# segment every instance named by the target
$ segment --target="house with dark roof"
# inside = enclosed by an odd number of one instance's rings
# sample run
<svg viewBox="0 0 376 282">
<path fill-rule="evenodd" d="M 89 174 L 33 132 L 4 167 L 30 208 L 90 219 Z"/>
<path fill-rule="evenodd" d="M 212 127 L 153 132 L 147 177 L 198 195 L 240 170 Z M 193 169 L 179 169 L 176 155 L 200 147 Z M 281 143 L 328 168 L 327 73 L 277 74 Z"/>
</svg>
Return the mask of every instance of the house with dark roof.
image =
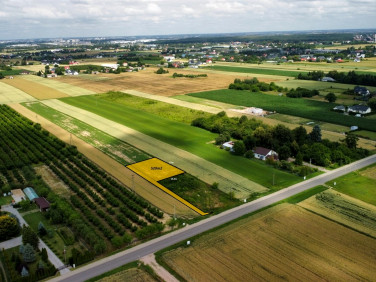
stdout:
<svg viewBox="0 0 376 282">
<path fill-rule="evenodd" d="M 358 86 L 354 87 L 354 94 L 359 95 L 366 96 L 370 95 L 370 91 L 365 87 Z"/>
<path fill-rule="evenodd" d="M 262 147 L 255 147 L 253 151 L 254 153 L 254 157 L 261 160 L 266 160 L 267 158 L 271 158 L 275 160 L 279 159 L 278 158 L 278 154 L 274 151 L 273 150 Z"/>
<path fill-rule="evenodd" d="M 38 197 L 40 198 L 35 198 L 34 201 L 39 208 L 41 212 L 46 211 L 50 208 L 50 203 L 43 197 Z"/>
<path fill-rule="evenodd" d="M 350 113 L 361 114 L 366 114 L 371 113 L 371 108 L 369 106 L 363 105 L 353 105 L 355 106 L 350 106 L 347 111 Z"/>
</svg>

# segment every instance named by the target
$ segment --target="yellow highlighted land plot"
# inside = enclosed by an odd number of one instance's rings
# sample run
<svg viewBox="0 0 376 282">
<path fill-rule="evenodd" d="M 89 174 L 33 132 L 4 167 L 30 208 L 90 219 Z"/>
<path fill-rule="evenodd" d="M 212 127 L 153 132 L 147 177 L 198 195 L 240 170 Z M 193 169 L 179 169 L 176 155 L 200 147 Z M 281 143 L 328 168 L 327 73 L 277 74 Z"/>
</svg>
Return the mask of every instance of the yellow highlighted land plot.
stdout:
<svg viewBox="0 0 376 282">
<path fill-rule="evenodd" d="M 127 166 L 127 168 L 139 175 L 153 184 L 157 187 L 173 197 L 201 215 L 209 214 L 202 211 L 185 200 L 171 191 L 169 189 L 158 183 L 158 181 L 184 173 L 184 171 L 177 168 L 157 158 L 154 158 L 143 161 Z"/>
</svg>

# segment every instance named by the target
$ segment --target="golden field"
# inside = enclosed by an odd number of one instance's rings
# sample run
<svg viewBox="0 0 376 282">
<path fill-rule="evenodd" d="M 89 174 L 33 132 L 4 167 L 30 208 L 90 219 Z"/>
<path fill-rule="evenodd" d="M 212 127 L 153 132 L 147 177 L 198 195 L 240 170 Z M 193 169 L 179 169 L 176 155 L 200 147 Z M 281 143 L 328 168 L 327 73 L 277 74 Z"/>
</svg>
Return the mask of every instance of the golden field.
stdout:
<svg viewBox="0 0 376 282">
<path fill-rule="evenodd" d="M 286 204 L 274 207 L 222 228 L 193 240 L 189 247 L 182 247 L 162 254 L 162 260 L 187 281 L 280 281 L 284 280 L 305 281 L 340 281 L 373 280 L 376 276 L 376 240 L 314 214 L 295 205 Z"/>
</svg>

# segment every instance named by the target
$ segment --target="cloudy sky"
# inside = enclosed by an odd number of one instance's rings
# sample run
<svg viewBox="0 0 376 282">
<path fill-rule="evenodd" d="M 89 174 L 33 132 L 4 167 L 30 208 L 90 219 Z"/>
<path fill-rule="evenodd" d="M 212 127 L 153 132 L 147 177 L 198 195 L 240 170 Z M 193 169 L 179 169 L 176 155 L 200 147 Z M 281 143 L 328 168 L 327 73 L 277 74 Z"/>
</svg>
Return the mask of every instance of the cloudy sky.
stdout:
<svg viewBox="0 0 376 282">
<path fill-rule="evenodd" d="M 0 40 L 24 38 L 65 37 L 101 36 L 157 35 L 162 34 L 220 33 L 273 31 L 308 30 L 376 28 L 376 0 L 261 0 L 257 1 L 251 0 L 192 0 L 188 1 L 174 0 L 62 0 L 55 1 L 48 0 L 0 0 Z"/>
</svg>

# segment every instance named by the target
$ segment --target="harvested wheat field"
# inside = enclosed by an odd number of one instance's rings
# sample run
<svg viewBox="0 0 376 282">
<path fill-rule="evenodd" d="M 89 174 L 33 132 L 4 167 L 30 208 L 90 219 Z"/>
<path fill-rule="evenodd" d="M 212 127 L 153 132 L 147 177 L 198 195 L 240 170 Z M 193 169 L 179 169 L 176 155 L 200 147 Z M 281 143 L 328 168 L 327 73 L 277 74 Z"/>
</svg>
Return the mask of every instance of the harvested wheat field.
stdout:
<svg viewBox="0 0 376 282">
<path fill-rule="evenodd" d="M 193 240 L 190 247 L 182 247 L 162 254 L 162 259 L 181 276 L 188 281 L 278 281 L 283 280 L 306 281 L 339 281 L 372 280 L 376 277 L 376 244 L 375 240 L 294 205 L 286 204 L 274 207 Z"/>
<path fill-rule="evenodd" d="M 18 103 L 23 102 L 28 102 L 37 100 L 35 98 L 20 90 L 12 86 L 2 82 L 0 82 L 0 104 Z"/>
<path fill-rule="evenodd" d="M 173 214 L 176 210 L 176 214 L 181 217 L 194 217 L 198 215 L 193 211 L 175 199 L 171 197 L 141 177 L 135 174 L 124 166 L 102 152 L 58 126 L 39 115 L 18 104 L 11 104 L 12 108 L 31 120 L 40 123 L 42 127 L 65 142 L 77 146 L 77 149 L 88 158 L 117 179 L 125 185 L 134 189 L 135 192 L 148 201 L 160 209 L 169 214 Z"/>
<path fill-rule="evenodd" d="M 4 84 L 5 83 L 19 89 L 19 90 L 23 91 L 37 99 L 43 100 L 44 99 L 61 98 L 65 97 L 69 97 L 69 95 L 57 90 L 38 83 L 36 82 L 30 81 L 19 76 L 15 76 L 14 79 L 10 79 L 4 80 Z"/>
<path fill-rule="evenodd" d="M 27 76 L 23 76 L 22 78 L 26 80 L 38 83 L 69 95 L 70 96 L 75 96 L 88 95 L 95 94 L 94 92 L 89 90 L 72 85 L 67 83 L 63 83 L 59 81 L 60 77 L 55 78 L 51 79 L 48 79 L 33 75 L 29 75 Z"/>
<path fill-rule="evenodd" d="M 124 270 L 116 273 L 107 277 L 106 277 L 96 281 L 99 282 L 121 282 L 125 281 L 140 282 L 150 282 L 157 281 L 150 275 L 145 271 L 141 269 L 137 268 L 129 268 L 131 269 Z"/>
<path fill-rule="evenodd" d="M 197 92 L 228 88 L 228 86 L 239 75 L 231 73 L 230 75 L 218 73 L 211 73 L 207 72 L 208 77 L 192 78 L 172 78 L 172 74 L 175 72 L 185 74 L 200 74 L 204 72 L 193 70 L 169 69 L 170 73 L 164 74 L 155 74 L 156 68 L 149 68 L 138 72 L 115 74 L 98 74 L 92 76 L 105 77 L 110 78 L 106 80 L 89 80 L 86 78 L 81 78 L 80 76 L 70 77 L 62 77 L 61 81 L 99 93 L 110 91 L 119 91 L 125 89 L 131 89 L 156 95 L 167 96 L 171 96 Z"/>
<path fill-rule="evenodd" d="M 299 203 L 299 206 L 324 216 L 325 217 L 370 235 L 376 238 L 376 208 L 375 206 L 333 190 L 328 190 L 311 197 Z"/>
</svg>

